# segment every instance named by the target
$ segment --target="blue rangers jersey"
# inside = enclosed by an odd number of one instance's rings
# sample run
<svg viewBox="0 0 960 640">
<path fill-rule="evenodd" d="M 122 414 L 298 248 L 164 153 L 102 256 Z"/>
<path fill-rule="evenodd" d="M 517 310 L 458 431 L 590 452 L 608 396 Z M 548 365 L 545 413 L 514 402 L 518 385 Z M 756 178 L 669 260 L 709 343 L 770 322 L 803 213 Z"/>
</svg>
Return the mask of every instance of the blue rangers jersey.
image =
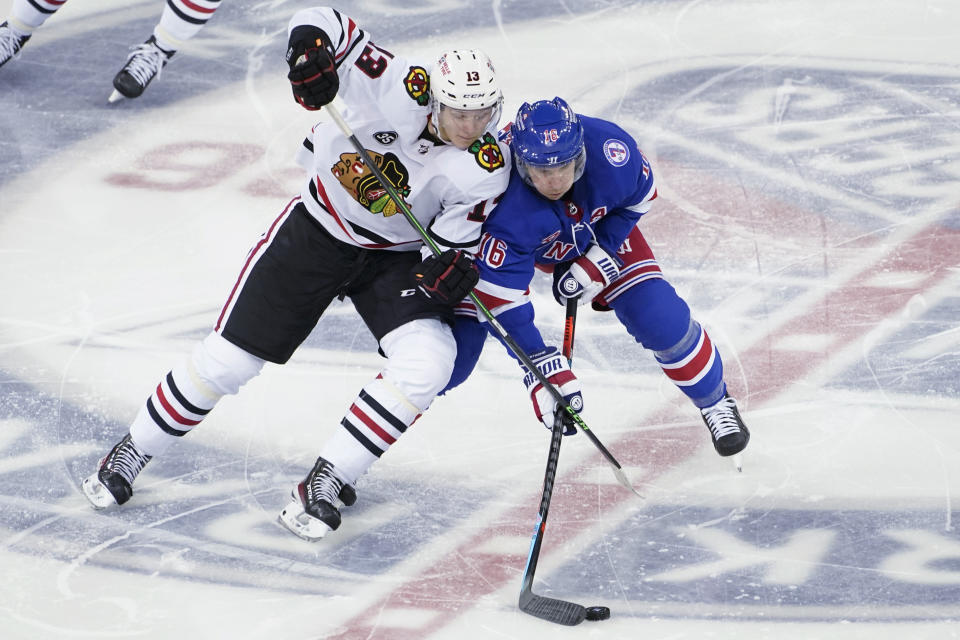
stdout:
<svg viewBox="0 0 960 640">
<path fill-rule="evenodd" d="M 656 191 L 652 169 L 633 138 L 624 130 L 611 122 L 577 114 L 584 129 L 586 161 L 583 175 L 560 200 L 550 201 L 526 184 L 513 167 L 509 185 L 497 207 L 484 224 L 478 259 L 480 280 L 474 292 L 528 354 L 546 346 L 535 324 L 529 286 L 538 266 L 552 272 L 553 265 L 573 260 L 585 253 L 594 242 L 613 257 L 643 214 L 649 210 Z M 469 315 L 478 313 L 469 298 L 458 308 L 458 313 Z M 509 143 L 510 125 L 500 133 L 501 143 Z"/>
</svg>

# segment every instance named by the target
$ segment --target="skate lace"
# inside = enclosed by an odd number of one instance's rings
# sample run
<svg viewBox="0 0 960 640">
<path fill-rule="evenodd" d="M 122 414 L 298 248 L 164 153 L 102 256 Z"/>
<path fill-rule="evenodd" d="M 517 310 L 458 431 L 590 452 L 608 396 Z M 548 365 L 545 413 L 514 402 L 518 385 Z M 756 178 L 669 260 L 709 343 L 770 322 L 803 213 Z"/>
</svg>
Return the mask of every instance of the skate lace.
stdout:
<svg viewBox="0 0 960 640">
<path fill-rule="evenodd" d="M 739 423 L 734 412 L 735 402 L 731 397 L 727 396 L 714 405 L 701 411 L 708 426 L 715 440 L 728 435 L 739 433 L 740 429 Z"/>
<path fill-rule="evenodd" d="M 0 61 L 5 61 L 15 56 L 19 51 L 26 38 L 17 35 L 12 29 L 7 26 L 2 26 L 0 29 Z"/>
<path fill-rule="evenodd" d="M 309 480 L 307 497 L 309 502 L 313 504 L 321 500 L 325 501 L 334 506 L 339 498 L 339 493 L 342 487 L 342 483 L 332 473 L 331 466 L 324 464 L 321 469 L 312 475 Z"/>
<path fill-rule="evenodd" d="M 128 435 L 117 445 L 105 461 L 104 468 L 108 471 L 119 474 L 131 485 L 139 473 L 151 458 L 138 450 Z"/>
<path fill-rule="evenodd" d="M 151 43 L 145 43 L 134 47 L 123 70 L 140 84 L 145 86 L 155 75 L 158 79 L 162 69 L 168 57 L 164 52 Z"/>
</svg>

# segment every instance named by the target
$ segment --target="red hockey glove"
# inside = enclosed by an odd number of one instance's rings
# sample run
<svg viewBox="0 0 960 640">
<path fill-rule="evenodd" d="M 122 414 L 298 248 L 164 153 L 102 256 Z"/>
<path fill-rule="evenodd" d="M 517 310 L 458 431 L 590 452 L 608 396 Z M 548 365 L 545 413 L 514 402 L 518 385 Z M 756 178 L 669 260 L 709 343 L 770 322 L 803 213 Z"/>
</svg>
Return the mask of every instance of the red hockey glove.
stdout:
<svg viewBox="0 0 960 640">
<path fill-rule="evenodd" d="M 590 247 L 586 253 L 570 263 L 568 270 L 554 269 L 554 297 L 561 304 L 566 304 L 566 299 L 579 297 L 578 303 L 583 304 L 590 301 L 619 276 L 619 270 L 618 261 L 599 246 L 595 244 Z"/>
<path fill-rule="evenodd" d="M 295 100 L 305 108 L 312 111 L 317 110 L 334 100 L 339 88 L 339 79 L 334 60 L 335 52 L 327 35 L 320 29 L 311 25 L 300 25 L 291 31 L 286 58 L 290 70 L 288 74 Z"/>
<path fill-rule="evenodd" d="M 557 387 L 569 405 L 578 413 L 583 410 L 583 400 L 580 383 L 570 369 L 566 359 L 555 347 L 549 347 L 529 355 L 537 368 L 551 384 Z M 536 416 L 548 429 L 552 430 L 557 403 L 553 396 L 527 367 L 521 364 L 525 374 L 523 381 L 530 395 Z M 572 435 L 576 433 L 576 428 L 570 416 L 564 416 L 563 435 Z"/>
<path fill-rule="evenodd" d="M 479 272 L 470 255 L 466 251 L 449 249 L 438 257 L 431 255 L 413 269 L 413 276 L 420 292 L 438 302 L 452 306 L 458 303 L 467 296 L 479 280 Z"/>
</svg>

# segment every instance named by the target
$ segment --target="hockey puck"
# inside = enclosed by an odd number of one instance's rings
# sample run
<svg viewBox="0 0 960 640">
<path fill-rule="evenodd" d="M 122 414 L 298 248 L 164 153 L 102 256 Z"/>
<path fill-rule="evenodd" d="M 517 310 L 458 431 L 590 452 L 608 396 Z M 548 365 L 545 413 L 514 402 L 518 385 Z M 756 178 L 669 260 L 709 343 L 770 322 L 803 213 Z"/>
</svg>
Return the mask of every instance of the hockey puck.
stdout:
<svg viewBox="0 0 960 640">
<path fill-rule="evenodd" d="M 585 620 L 596 621 L 606 620 L 610 618 L 611 613 L 609 608 L 605 606 L 594 606 L 586 608 Z"/>
</svg>

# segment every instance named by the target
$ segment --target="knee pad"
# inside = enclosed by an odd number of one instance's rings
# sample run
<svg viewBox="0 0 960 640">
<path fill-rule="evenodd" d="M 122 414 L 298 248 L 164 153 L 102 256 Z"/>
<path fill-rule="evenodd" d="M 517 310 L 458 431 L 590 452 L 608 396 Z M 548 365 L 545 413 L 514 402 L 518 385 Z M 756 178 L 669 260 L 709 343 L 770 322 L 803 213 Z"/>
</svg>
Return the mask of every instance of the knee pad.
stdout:
<svg viewBox="0 0 960 640">
<path fill-rule="evenodd" d="M 440 320 L 430 318 L 411 321 L 390 332 L 380 340 L 380 346 L 388 360 L 382 371 L 382 376 L 403 393 L 407 400 L 422 411 L 426 409 L 450 379 L 456 356 L 456 342 L 449 326 Z"/>
<path fill-rule="evenodd" d="M 196 346 L 187 363 L 187 379 L 195 386 L 197 391 L 214 401 L 224 395 L 236 394 L 241 386 L 259 374 L 265 361 L 248 353 L 214 332 L 210 334 Z"/>
</svg>

